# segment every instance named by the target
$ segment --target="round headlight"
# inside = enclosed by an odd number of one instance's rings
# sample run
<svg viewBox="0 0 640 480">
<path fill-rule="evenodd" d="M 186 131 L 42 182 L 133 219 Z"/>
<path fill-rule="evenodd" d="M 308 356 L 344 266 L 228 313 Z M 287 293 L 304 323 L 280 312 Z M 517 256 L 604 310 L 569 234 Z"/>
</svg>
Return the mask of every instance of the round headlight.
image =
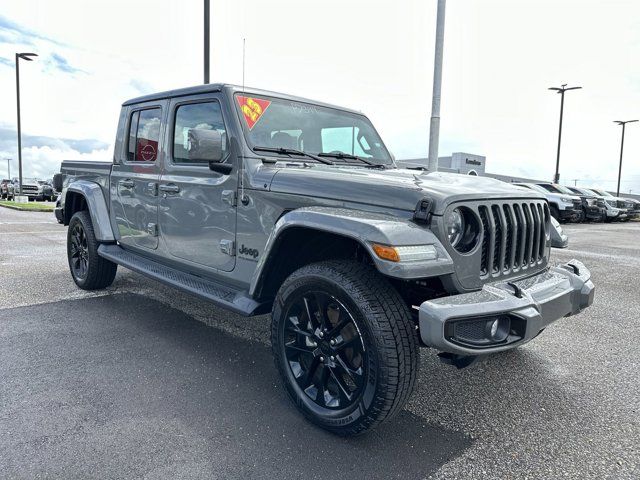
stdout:
<svg viewBox="0 0 640 480">
<path fill-rule="evenodd" d="M 462 213 L 458 207 L 446 214 L 445 219 L 445 228 L 448 239 L 451 245 L 454 247 L 459 243 L 462 237 L 464 230 L 464 218 Z"/>
<path fill-rule="evenodd" d="M 466 207 L 458 207 L 445 214 L 444 221 L 444 226 L 448 241 L 454 249 L 460 253 L 465 254 L 470 252 L 477 246 L 480 233 L 480 221 L 476 214 L 470 209 Z"/>
</svg>

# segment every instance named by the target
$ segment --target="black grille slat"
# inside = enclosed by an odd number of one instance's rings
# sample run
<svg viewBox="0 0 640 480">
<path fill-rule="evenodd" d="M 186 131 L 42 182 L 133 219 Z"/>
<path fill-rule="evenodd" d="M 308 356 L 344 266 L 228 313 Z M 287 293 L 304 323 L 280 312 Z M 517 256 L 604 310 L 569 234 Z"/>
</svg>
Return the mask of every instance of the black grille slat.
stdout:
<svg viewBox="0 0 640 480">
<path fill-rule="evenodd" d="M 541 260 L 544 258 L 545 245 L 546 241 L 546 226 L 548 219 L 546 208 L 539 204 L 537 206 L 539 212 L 540 222 L 540 233 L 539 238 L 540 236 L 539 250 L 538 255 Z"/>
<path fill-rule="evenodd" d="M 492 212 L 488 210 L 487 214 L 488 226 L 489 241 L 488 239 L 488 249 L 487 264 L 489 270 L 493 270 L 495 261 L 496 248 L 496 227 Z"/>
<path fill-rule="evenodd" d="M 540 224 L 538 212 L 535 204 L 531 203 L 529 206 L 532 217 L 533 225 L 533 232 L 532 244 L 533 242 L 532 254 L 530 258 L 530 263 L 536 263 L 538 259 L 539 244 L 540 238 L 539 239 L 540 228 Z"/>
<path fill-rule="evenodd" d="M 495 233 L 494 240 L 495 245 L 494 250 L 494 255 L 492 265 L 494 274 L 503 271 L 504 261 L 503 257 L 505 248 L 504 223 L 500 213 L 500 207 L 496 205 L 491 206 L 492 218 L 494 225 L 494 229 Z"/>
<path fill-rule="evenodd" d="M 482 239 L 483 237 L 481 248 L 481 269 L 480 273 L 481 277 L 488 276 L 488 255 L 489 233 L 489 228 L 487 214 L 487 208 L 482 205 L 479 209 L 479 213 L 482 225 Z"/>
<path fill-rule="evenodd" d="M 516 254 L 518 238 L 518 234 L 517 230 L 518 226 L 516 216 L 514 212 L 513 206 L 506 204 L 504 207 L 506 215 L 511 226 L 511 233 L 507 244 L 509 259 L 508 261 L 509 269 L 514 270 L 516 267 Z"/>
<path fill-rule="evenodd" d="M 516 262 L 514 266 L 518 269 L 521 268 L 523 261 L 525 246 L 525 224 L 523 215 L 520 206 L 516 204 L 514 207 L 514 212 L 518 226 L 517 227 L 516 250 Z"/>
<path fill-rule="evenodd" d="M 507 261 L 507 240 L 508 230 L 506 218 L 502 208 L 498 205 L 492 206 L 496 221 L 496 241 L 499 242 L 499 257 L 498 272 L 504 272 Z M 498 223 L 500 227 L 498 231 Z"/>
<path fill-rule="evenodd" d="M 529 216 L 528 209 L 526 204 L 521 204 L 522 212 L 522 220 L 524 223 L 524 235 L 523 239 L 524 244 L 522 248 L 522 262 L 520 262 L 520 266 L 525 269 L 529 263 L 528 259 L 531 257 L 531 221 L 529 220 Z"/>
</svg>

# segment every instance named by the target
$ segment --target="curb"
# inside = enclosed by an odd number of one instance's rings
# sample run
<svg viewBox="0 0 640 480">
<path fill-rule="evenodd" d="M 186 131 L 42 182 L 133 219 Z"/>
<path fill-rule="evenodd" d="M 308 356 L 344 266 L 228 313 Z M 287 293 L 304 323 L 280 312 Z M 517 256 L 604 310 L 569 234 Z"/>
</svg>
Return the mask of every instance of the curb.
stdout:
<svg viewBox="0 0 640 480">
<path fill-rule="evenodd" d="M 21 208 L 17 206 L 12 205 L 8 205 L 0 203 L 0 207 L 2 207 L 14 210 L 26 212 L 50 213 L 54 213 L 54 209 L 27 209 Z"/>
</svg>

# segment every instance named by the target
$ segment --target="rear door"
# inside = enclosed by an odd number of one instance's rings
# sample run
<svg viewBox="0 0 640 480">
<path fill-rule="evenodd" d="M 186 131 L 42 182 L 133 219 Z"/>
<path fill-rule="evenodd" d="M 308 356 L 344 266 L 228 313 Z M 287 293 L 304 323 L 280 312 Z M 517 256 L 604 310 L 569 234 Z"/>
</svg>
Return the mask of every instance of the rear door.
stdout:
<svg viewBox="0 0 640 480">
<path fill-rule="evenodd" d="M 163 128 L 163 117 L 166 101 L 136 105 L 129 108 L 125 131 L 124 145 L 118 162 L 114 163 L 111 176 L 111 205 L 114 218 L 120 236 L 119 240 L 122 244 L 154 250 L 158 247 L 158 183 L 160 175 L 161 161 L 164 154 L 162 146 Z"/>
<path fill-rule="evenodd" d="M 193 129 L 216 130 L 220 132 L 223 142 L 224 162 L 235 163 L 237 154 L 229 147 L 225 117 L 231 114 L 225 111 L 219 94 L 207 94 L 184 98 L 172 99 L 169 109 L 166 147 L 167 151 L 165 165 L 159 184 L 159 223 L 161 236 L 167 250 L 175 260 L 190 264 L 195 267 L 207 267 L 224 271 L 231 271 L 235 265 L 236 208 L 235 203 L 238 180 L 237 168 L 227 175 L 211 171 L 207 162 L 190 157 L 189 131 Z"/>
</svg>

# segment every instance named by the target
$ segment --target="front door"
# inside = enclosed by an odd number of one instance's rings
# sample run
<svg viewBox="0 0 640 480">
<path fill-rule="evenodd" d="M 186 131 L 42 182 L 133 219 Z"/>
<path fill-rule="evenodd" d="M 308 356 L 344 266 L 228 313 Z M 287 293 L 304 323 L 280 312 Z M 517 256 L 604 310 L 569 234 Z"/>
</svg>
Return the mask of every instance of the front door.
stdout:
<svg viewBox="0 0 640 480">
<path fill-rule="evenodd" d="M 192 157 L 197 149 L 191 149 L 189 143 L 189 130 L 218 130 L 223 138 L 224 162 L 233 162 L 234 158 L 227 142 L 227 131 L 219 97 L 208 94 L 187 99 L 174 99 L 171 103 L 169 114 L 170 121 L 167 130 L 165 168 L 160 179 L 159 190 L 159 220 L 160 234 L 168 252 L 177 260 L 187 262 L 196 267 L 207 267 L 229 272 L 235 267 L 235 250 L 236 216 L 235 199 L 237 187 L 237 168 L 227 175 L 210 171 L 207 161 Z"/>
<path fill-rule="evenodd" d="M 162 106 L 157 104 L 132 107 L 128 113 L 126 143 L 120 161 L 114 164 L 111 179 L 111 203 L 114 219 L 118 229 L 120 243 L 152 250 L 158 248 L 158 182 L 160 174 L 160 161 L 162 154 Z"/>
</svg>

